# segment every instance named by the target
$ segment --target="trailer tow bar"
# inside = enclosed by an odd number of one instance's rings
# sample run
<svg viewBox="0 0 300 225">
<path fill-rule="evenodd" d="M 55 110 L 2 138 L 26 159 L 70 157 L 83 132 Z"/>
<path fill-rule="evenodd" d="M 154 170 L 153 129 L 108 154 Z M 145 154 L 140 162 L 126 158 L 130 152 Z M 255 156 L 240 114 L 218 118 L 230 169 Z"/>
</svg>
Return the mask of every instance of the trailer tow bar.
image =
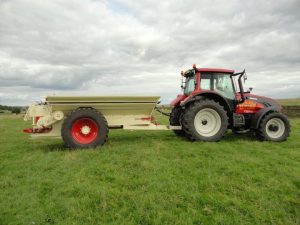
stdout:
<svg viewBox="0 0 300 225">
<path fill-rule="evenodd" d="M 170 117 L 170 113 L 168 113 L 161 111 L 156 105 L 154 109 L 155 109 L 155 110 L 163 115 Z"/>
</svg>

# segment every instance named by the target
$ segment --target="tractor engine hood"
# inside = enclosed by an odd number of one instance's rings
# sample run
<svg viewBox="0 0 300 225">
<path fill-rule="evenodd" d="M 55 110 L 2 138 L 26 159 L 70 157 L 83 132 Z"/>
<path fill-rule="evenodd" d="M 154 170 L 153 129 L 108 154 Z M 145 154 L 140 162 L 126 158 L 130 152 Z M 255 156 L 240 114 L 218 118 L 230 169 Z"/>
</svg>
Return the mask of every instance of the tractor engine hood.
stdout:
<svg viewBox="0 0 300 225">
<path fill-rule="evenodd" d="M 268 108 L 272 108 L 276 111 L 281 112 L 282 110 L 282 108 L 280 104 L 274 100 L 273 99 L 262 96 L 252 94 L 248 93 L 244 93 L 244 96 L 245 100 L 236 106 L 236 111 L 234 112 L 241 114 L 254 114 L 263 109 Z M 237 100 L 240 101 L 241 97 L 241 96 L 239 92 L 236 96 Z"/>
<path fill-rule="evenodd" d="M 254 101 L 260 103 L 265 107 L 274 107 L 281 111 L 282 107 L 276 100 L 263 96 L 253 94 L 249 93 L 245 93 L 244 95 L 246 99 Z M 236 97 L 237 97 L 238 101 L 241 97 L 242 96 L 238 93 Z"/>
</svg>

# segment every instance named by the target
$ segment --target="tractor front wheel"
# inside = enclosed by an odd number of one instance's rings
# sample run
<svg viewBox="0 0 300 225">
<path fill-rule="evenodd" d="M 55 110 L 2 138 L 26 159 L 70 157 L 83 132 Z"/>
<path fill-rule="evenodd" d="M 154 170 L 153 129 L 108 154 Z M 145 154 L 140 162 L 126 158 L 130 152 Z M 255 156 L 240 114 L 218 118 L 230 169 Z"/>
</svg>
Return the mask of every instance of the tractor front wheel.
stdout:
<svg viewBox="0 0 300 225">
<path fill-rule="evenodd" d="M 273 141 L 278 142 L 285 141 L 288 137 L 290 133 L 290 124 L 288 118 L 284 115 L 280 113 L 275 112 L 267 115 L 260 121 L 259 127 L 256 132 L 257 138 L 262 141 Z"/>
<path fill-rule="evenodd" d="M 183 129 L 186 134 L 187 138 L 191 140 L 212 141 L 218 141 L 223 138 L 227 130 L 228 124 L 228 117 L 226 112 L 224 108 L 218 102 L 209 99 L 205 99 L 200 101 L 196 101 L 190 104 L 185 110 L 182 119 L 182 123 Z"/>
</svg>

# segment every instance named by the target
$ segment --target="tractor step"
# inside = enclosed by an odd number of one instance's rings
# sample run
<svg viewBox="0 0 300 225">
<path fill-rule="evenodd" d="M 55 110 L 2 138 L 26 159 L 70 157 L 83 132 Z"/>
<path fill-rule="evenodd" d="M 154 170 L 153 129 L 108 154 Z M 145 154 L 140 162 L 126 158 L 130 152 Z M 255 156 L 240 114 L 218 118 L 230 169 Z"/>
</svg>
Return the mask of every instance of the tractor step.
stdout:
<svg viewBox="0 0 300 225">
<path fill-rule="evenodd" d="M 245 119 L 243 114 L 238 114 L 234 113 L 233 116 L 233 127 L 241 127 L 245 125 Z"/>
</svg>

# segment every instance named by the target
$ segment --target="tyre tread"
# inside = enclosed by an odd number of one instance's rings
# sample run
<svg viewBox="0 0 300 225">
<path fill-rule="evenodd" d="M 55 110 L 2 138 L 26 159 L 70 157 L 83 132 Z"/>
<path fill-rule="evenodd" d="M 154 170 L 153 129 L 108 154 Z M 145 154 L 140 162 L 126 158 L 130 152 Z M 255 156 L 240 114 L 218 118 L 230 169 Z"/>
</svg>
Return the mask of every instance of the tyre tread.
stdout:
<svg viewBox="0 0 300 225">
<path fill-rule="evenodd" d="M 228 127 L 229 121 L 228 123 L 229 117 L 228 119 L 227 113 L 223 106 L 219 104 L 219 103 L 215 101 L 210 99 L 203 98 L 200 100 L 198 100 L 191 103 L 188 106 L 185 110 L 182 119 L 182 126 L 186 134 L 186 136 L 189 140 L 194 141 L 198 140 L 211 141 L 217 141 L 221 140 L 224 136 Z M 195 109 L 199 107 L 201 105 L 212 105 L 223 111 L 224 120 L 221 126 L 221 130 L 224 130 L 224 132 L 221 132 L 218 136 L 211 140 L 205 139 L 207 138 L 200 139 L 196 132 L 195 131 L 193 125 L 194 123 Z"/>
<path fill-rule="evenodd" d="M 180 126 L 181 124 L 181 117 L 180 119 L 182 112 L 183 114 L 183 112 L 182 108 L 178 107 L 174 107 L 176 108 L 173 108 L 170 114 L 169 121 L 170 125 L 175 126 Z M 184 133 L 183 129 L 181 130 L 173 130 L 173 131 L 177 136 L 184 137 L 185 135 L 185 131 Z"/>
<path fill-rule="evenodd" d="M 286 141 L 289 136 L 290 136 L 291 126 L 287 116 L 281 113 L 275 112 L 269 112 L 262 118 L 259 124 L 259 126 L 257 130 L 256 131 L 256 136 L 259 141 L 275 141 L 279 142 L 282 141 Z M 285 134 L 283 138 L 278 140 L 273 140 L 267 137 L 264 131 L 264 126 L 270 118 L 268 118 L 275 115 L 273 114 L 277 114 L 284 120 L 286 127 L 286 129 L 284 133 Z"/>
<path fill-rule="evenodd" d="M 107 121 L 103 115 L 103 114 L 96 110 L 96 109 L 88 107 L 81 107 L 83 108 L 78 108 L 68 113 L 62 125 L 61 131 L 61 135 L 64 142 L 66 146 L 67 147 L 72 149 L 77 147 L 69 139 L 68 135 L 66 135 L 69 131 L 69 126 L 73 118 L 72 118 L 75 113 L 86 112 L 90 113 L 91 112 L 95 114 L 102 120 L 105 125 L 105 137 L 103 142 L 99 144 L 95 145 L 95 144 L 87 147 L 93 147 L 102 146 L 108 140 L 108 136 L 109 130 Z"/>
</svg>

